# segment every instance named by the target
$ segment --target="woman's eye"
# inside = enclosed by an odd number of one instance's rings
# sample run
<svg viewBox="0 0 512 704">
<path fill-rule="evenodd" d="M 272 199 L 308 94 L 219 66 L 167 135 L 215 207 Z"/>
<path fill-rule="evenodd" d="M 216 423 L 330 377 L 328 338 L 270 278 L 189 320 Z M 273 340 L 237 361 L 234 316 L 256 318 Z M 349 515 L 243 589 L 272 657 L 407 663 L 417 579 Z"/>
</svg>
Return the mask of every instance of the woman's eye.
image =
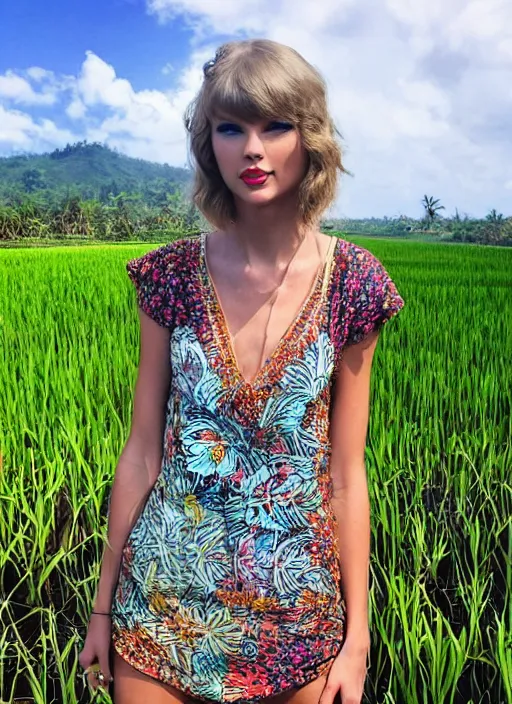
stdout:
<svg viewBox="0 0 512 704">
<path fill-rule="evenodd" d="M 293 125 L 290 123 L 283 121 L 272 121 L 268 126 L 269 131 L 270 130 L 280 130 L 287 131 L 293 129 Z"/>
<path fill-rule="evenodd" d="M 222 134 L 233 134 L 240 133 L 244 130 L 238 125 L 233 123 L 221 123 L 216 127 L 216 132 Z M 288 131 L 294 129 L 294 126 L 290 123 L 283 121 L 271 121 L 266 127 L 266 131 Z"/>
<path fill-rule="evenodd" d="M 240 132 L 240 128 L 236 125 L 231 123 L 223 123 L 218 125 L 216 131 L 219 133 L 224 134 L 236 132 Z"/>
</svg>

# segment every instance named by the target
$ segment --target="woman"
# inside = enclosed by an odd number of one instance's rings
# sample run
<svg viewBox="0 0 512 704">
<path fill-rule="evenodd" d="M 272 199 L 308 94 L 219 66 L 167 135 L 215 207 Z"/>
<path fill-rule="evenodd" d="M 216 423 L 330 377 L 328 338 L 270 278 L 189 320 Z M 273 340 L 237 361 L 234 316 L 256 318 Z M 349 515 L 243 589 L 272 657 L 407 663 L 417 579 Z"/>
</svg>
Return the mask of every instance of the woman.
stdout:
<svg viewBox="0 0 512 704">
<path fill-rule="evenodd" d="M 109 546 L 104 556 L 98 590 L 80 663 L 88 669 L 95 661 L 103 671 L 99 681 L 89 669 L 90 686 L 105 685 L 113 668 L 116 704 L 203 702 L 323 704 L 361 702 L 370 642 L 367 610 L 370 525 L 364 454 L 369 410 L 370 371 L 380 327 L 405 304 L 383 266 L 368 250 L 320 233 L 318 219 L 336 195 L 337 176 L 345 171 L 326 103 L 325 83 L 317 71 L 291 48 L 266 40 L 226 43 L 206 65 L 203 86 L 185 117 L 196 168 L 194 202 L 217 229 L 196 239 L 179 239 L 129 262 L 126 268 L 137 290 L 141 330 L 141 353 L 131 432 L 116 469 L 109 510 Z"/>
</svg>

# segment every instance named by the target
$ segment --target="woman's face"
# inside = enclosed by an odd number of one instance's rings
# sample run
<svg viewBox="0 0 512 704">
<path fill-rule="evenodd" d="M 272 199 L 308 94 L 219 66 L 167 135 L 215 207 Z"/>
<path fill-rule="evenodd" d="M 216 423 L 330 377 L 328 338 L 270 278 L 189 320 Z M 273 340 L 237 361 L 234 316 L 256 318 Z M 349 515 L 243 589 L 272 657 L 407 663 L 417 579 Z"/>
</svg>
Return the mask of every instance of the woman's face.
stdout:
<svg viewBox="0 0 512 704">
<path fill-rule="evenodd" d="M 248 204 L 263 205 L 285 195 L 289 195 L 295 192 L 305 175 L 307 168 L 307 153 L 302 143 L 299 131 L 291 124 L 282 120 L 261 120 L 255 123 L 250 123 L 234 118 L 226 117 L 212 120 L 212 145 L 219 169 L 224 181 L 236 198 Z"/>
</svg>

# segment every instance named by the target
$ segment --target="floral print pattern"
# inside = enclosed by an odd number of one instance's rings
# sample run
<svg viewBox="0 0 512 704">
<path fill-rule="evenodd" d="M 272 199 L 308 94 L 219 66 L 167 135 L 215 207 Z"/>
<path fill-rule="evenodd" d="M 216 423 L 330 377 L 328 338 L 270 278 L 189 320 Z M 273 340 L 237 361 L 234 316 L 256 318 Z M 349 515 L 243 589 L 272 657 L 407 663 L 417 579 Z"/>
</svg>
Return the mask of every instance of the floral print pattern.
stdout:
<svg viewBox="0 0 512 704">
<path fill-rule="evenodd" d="M 346 615 L 339 564 L 335 517 L 331 505 L 329 408 L 336 367 L 345 346 L 359 341 L 399 311 L 404 302 L 382 264 L 368 251 L 340 239 L 298 317 L 254 384 L 243 380 L 235 367 L 235 360 L 223 344 L 227 331 L 212 286 L 208 286 L 206 265 L 199 240 L 182 239 L 127 262 L 127 271 L 136 288 L 139 307 L 170 332 L 171 386 L 167 405 L 162 470 L 124 546 L 112 609 L 113 646 L 133 667 L 204 702 L 250 704 L 309 682 L 327 672 L 344 643 Z"/>
</svg>

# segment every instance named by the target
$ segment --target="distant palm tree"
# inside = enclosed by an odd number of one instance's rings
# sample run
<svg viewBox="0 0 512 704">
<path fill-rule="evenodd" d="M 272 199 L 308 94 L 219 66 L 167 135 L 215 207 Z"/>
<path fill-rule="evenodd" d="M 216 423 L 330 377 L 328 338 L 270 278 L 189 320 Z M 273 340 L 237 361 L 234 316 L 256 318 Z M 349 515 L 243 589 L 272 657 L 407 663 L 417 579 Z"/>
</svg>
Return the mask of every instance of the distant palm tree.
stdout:
<svg viewBox="0 0 512 704">
<path fill-rule="evenodd" d="M 485 217 L 489 224 L 484 229 L 484 241 L 489 244 L 499 244 L 503 239 L 503 231 L 504 221 L 502 213 L 497 213 L 496 209 L 492 209 Z"/>
<path fill-rule="evenodd" d="M 496 223 L 503 221 L 503 214 L 501 213 L 497 213 L 496 209 L 492 209 L 486 216 L 486 218 L 489 222 Z"/>
<path fill-rule="evenodd" d="M 429 197 L 425 195 L 422 203 L 425 209 L 425 213 L 427 225 L 431 225 L 436 217 L 437 217 L 438 211 L 446 208 L 443 206 L 438 204 L 440 199 L 434 199 L 433 197 Z"/>
</svg>

